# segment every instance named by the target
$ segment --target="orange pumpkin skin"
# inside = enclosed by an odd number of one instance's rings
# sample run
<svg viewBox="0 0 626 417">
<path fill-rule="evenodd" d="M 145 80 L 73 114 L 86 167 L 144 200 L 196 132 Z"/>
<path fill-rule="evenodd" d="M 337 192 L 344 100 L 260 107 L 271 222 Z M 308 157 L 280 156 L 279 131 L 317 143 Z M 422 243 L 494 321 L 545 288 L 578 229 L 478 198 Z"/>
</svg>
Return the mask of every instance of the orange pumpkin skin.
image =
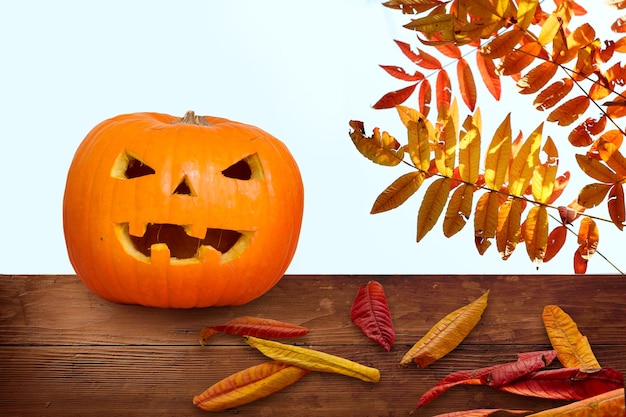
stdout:
<svg viewBox="0 0 626 417">
<path fill-rule="evenodd" d="M 166 114 L 144 113 L 121 115 L 100 123 L 86 137 L 77 150 L 68 173 L 63 204 L 63 226 L 69 258 L 77 274 L 87 287 L 105 299 L 113 302 L 168 308 L 182 308 L 241 305 L 257 298 L 267 292 L 280 280 L 294 256 L 299 236 L 303 213 L 303 184 L 297 164 L 284 144 L 260 128 L 224 119 L 206 116 L 193 116 L 186 121 Z"/>
</svg>

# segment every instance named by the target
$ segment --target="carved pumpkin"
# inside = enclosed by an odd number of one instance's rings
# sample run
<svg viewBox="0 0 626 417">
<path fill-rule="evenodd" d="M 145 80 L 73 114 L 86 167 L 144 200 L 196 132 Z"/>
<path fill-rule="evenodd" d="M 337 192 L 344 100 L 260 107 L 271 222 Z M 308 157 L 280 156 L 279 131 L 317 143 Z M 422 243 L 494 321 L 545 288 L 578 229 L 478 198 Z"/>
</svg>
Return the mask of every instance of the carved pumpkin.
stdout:
<svg viewBox="0 0 626 417">
<path fill-rule="evenodd" d="M 68 173 L 63 205 L 63 219 L 65 238 L 70 260 L 76 272 L 87 287 L 105 299 L 119 303 L 174 308 L 241 305 L 259 297 L 273 287 L 282 277 L 293 257 L 299 236 L 303 212 L 303 185 L 296 162 L 284 144 L 266 132 L 256 127 L 220 118 L 188 114 L 181 119 L 167 114 L 145 113 L 121 115 L 102 122 L 88 134 L 77 150 Z"/>
</svg>

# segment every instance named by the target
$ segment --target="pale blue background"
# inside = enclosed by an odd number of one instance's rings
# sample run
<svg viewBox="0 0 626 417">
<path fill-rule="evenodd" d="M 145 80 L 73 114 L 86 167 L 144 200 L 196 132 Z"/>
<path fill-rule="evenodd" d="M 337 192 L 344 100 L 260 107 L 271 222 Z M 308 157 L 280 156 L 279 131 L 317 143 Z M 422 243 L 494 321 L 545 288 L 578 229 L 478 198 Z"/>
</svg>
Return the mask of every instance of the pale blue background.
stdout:
<svg viewBox="0 0 626 417">
<path fill-rule="evenodd" d="M 559 259 L 535 269 L 521 245 L 508 262 L 501 261 L 494 246 L 482 258 L 474 248 L 471 223 L 455 238 L 444 239 L 440 224 L 419 244 L 415 243 L 416 215 L 423 189 L 398 210 L 374 216 L 368 214 L 377 195 L 408 168 L 387 168 L 374 165 L 359 155 L 348 137 L 350 119 L 364 120 L 369 133 L 377 125 L 405 141 L 405 131 L 393 110 L 377 111 L 369 107 L 385 92 L 407 85 L 388 76 L 378 64 L 399 65 L 415 70 L 395 46 L 393 39 L 414 43 L 414 35 L 400 26 L 410 18 L 368 0 L 302 2 L 281 0 L 257 1 L 35 1 L 19 0 L 0 4 L 0 78 L 1 198 L 0 273 L 73 273 L 65 251 L 62 229 L 61 208 L 65 176 L 76 147 L 91 128 L 103 120 L 121 113 L 151 111 L 182 115 L 187 109 L 257 125 L 286 142 L 300 165 L 306 189 L 305 217 L 299 247 L 288 273 L 445 273 L 504 273 L 508 274 L 570 273 L 575 242 L 573 234 Z M 540 123 L 542 114 L 532 110 L 529 99 L 516 96 L 508 82 L 504 100 L 495 106 L 483 89 L 480 103 L 489 138 L 508 111 L 513 111 L 513 129 L 529 133 Z M 624 235 L 615 232 L 611 225 L 602 225 L 600 250 L 624 270 Z M 567 152 L 566 131 L 547 124 L 545 132 L 553 136 L 562 155 L 561 172 L 568 166 L 585 183 Z M 612 273 L 616 271 L 597 255 L 590 264 L 589 272 Z M 598 7 L 604 24 L 617 15 L 594 1 L 580 2 L 590 9 Z M 580 187 L 573 184 L 559 203 L 569 204 Z"/>
</svg>

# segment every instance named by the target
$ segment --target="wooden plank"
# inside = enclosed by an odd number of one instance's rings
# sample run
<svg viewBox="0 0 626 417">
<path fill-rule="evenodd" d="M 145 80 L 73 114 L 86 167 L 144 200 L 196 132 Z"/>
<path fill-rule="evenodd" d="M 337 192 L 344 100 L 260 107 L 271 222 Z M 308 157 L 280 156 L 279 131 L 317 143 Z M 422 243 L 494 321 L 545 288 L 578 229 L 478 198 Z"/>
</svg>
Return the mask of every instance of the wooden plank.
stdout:
<svg viewBox="0 0 626 417">
<path fill-rule="evenodd" d="M 512 361 L 518 352 L 550 348 L 540 316 L 544 305 L 557 304 L 570 314 L 589 339 L 600 364 L 626 371 L 626 328 L 626 279 L 614 276 L 320 276 L 288 276 L 263 297 L 245 306 L 186 310 L 168 310 L 111 304 L 90 293 L 75 276 L 0 276 L 0 407 L 6 415 L 34 416 L 63 415 L 118 415 L 185 416 L 206 415 L 193 406 L 190 399 L 213 383 L 233 373 L 266 360 L 260 353 L 244 344 L 239 337 L 217 335 L 206 348 L 197 344 L 198 332 L 205 325 L 216 324 L 238 316 L 251 315 L 280 319 L 307 326 L 311 332 L 305 337 L 288 341 L 348 358 L 381 369 L 381 383 L 373 384 L 338 375 L 312 373 L 280 393 L 236 410 L 245 415 L 359 415 L 407 415 L 421 394 L 449 372 Z M 441 317 L 481 295 L 487 288 L 491 291 L 487 310 L 478 326 L 458 349 L 426 369 L 400 368 L 396 365 L 406 350 Z M 373 278 L 384 284 L 398 336 L 394 348 L 388 353 L 370 342 L 350 322 L 349 310 L 358 286 Z M 498 407 L 540 410 L 564 403 L 519 397 L 480 387 L 456 387 L 420 411 L 424 416 L 465 409 Z"/>
</svg>

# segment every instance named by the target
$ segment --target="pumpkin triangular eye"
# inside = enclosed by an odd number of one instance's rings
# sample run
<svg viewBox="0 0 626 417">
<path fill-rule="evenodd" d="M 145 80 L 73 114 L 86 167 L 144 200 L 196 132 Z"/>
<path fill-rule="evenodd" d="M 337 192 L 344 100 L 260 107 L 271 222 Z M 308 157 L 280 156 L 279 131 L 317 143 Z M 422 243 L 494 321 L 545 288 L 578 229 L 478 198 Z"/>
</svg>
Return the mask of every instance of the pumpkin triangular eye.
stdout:
<svg viewBox="0 0 626 417">
<path fill-rule="evenodd" d="M 125 179 L 131 179 L 155 174 L 155 170 L 137 157 L 125 151 L 123 151 L 116 159 L 111 171 L 111 176 L 116 178 Z"/>
<path fill-rule="evenodd" d="M 238 161 L 221 172 L 225 177 L 242 180 L 263 179 L 264 177 L 263 168 L 257 153 L 255 153 L 244 158 Z"/>
<path fill-rule="evenodd" d="M 196 195 L 191 186 L 188 177 L 185 175 L 173 192 L 173 194 L 185 195 L 192 196 L 196 196 Z"/>
</svg>

